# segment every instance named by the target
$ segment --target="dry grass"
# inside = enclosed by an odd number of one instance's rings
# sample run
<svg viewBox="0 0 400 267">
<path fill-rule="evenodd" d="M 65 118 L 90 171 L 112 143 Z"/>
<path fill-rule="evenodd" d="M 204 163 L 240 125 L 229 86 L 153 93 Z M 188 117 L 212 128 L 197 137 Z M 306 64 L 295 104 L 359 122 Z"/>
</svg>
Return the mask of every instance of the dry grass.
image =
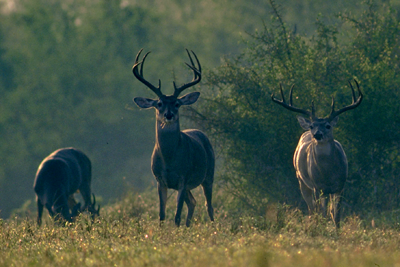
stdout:
<svg viewBox="0 0 400 267">
<path fill-rule="evenodd" d="M 2 220 L 0 224 L 0 266 L 224 266 L 387 266 L 400 266 L 400 232 L 396 225 L 382 224 L 375 229 L 355 216 L 346 219 L 341 230 L 337 232 L 331 222 L 317 216 L 309 218 L 298 211 L 284 206 L 271 207 L 264 217 L 248 217 L 238 218 L 230 217 L 228 212 L 219 212 L 215 223 L 209 223 L 204 207 L 198 206 L 195 220 L 190 228 L 182 227 L 178 228 L 173 225 L 174 202 L 170 199 L 167 221 L 160 227 L 157 217 L 157 202 L 153 194 L 139 196 L 131 194 L 117 203 L 102 210 L 102 216 L 93 222 L 86 216 L 81 216 L 75 223 L 68 226 L 56 226 L 49 218 L 41 228 L 37 227 L 33 218 Z"/>
</svg>

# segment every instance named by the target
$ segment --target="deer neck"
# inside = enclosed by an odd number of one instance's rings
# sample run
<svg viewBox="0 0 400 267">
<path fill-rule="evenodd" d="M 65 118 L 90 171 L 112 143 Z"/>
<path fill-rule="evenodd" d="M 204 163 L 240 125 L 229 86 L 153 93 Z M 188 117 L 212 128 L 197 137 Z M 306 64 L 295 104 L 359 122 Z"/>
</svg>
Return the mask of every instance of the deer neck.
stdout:
<svg viewBox="0 0 400 267">
<path fill-rule="evenodd" d="M 326 142 L 318 142 L 315 140 L 313 140 L 313 148 L 314 154 L 318 157 L 328 157 L 332 155 L 334 155 L 335 144 L 333 139 Z"/>
<path fill-rule="evenodd" d="M 167 160 L 172 159 L 177 149 L 180 142 L 181 136 L 179 120 L 174 121 L 174 122 L 166 124 L 159 121 L 156 122 L 156 145 L 163 158 Z"/>
</svg>

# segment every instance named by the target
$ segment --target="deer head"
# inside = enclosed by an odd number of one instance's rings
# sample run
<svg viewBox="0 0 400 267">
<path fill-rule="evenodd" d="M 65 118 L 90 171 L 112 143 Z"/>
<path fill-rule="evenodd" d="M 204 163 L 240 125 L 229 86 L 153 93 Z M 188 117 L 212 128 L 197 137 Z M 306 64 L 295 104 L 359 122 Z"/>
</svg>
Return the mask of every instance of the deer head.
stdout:
<svg viewBox="0 0 400 267">
<path fill-rule="evenodd" d="M 88 209 L 88 211 L 92 216 L 93 219 L 95 215 L 100 216 L 99 214 L 100 206 L 99 204 L 97 209 L 95 208 L 96 202 L 95 196 L 93 192 L 92 194 L 93 198 L 93 202 L 89 205 L 87 209 Z"/>
<path fill-rule="evenodd" d="M 292 103 L 292 94 L 294 85 L 291 87 L 289 95 L 289 104 L 286 103 L 282 89 L 282 85 L 280 85 L 280 91 L 282 100 L 276 99 L 272 93 L 272 101 L 292 111 L 303 114 L 307 116 L 306 118 L 299 116 L 297 118 L 302 128 L 311 132 L 313 139 L 320 143 L 321 143 L 333 140 L 333 136 L 332 129 L 336 124 L 338 120 L 340 114 L 352 109 L 354 109 L 360 105 L 363 99 L 363 95 L 356 80 L 354 80 L 356 84 L 359 96 L 356 101 L 354 89 L 351 83 L 349 82 L 350 87 L 352 91 L 352 104 L 340 109 L 335 112 L 335 102 L 334 97 L 332 97 L 331 112 L 327 117 L 323 118 L 318 118 L 315 114 L 314 102 L 312 101 L 311 107 L 311 111 L 294 107 Z"/>
<path fill-rule="evenodd" d="M 186 49 L 191 64 L 185 63 L 189 68 L 193 70 L 194 76 L 192 81 L 179 87 L 173 81 L 174 89 L 174 94 L 167 96 L 161 92 L 161 81 L 159 80 L 158 88 L 143 78 L 143 66 L 146 58 L 150 52 L 146 53 L 141 62 L 138 60 L 143 49 L 141 49 L 137 55 L 132 70 L 135 77 L 155 93 L 158 97 L 158 99 L 152 99 L 140 97 L 134 98 L 134 102 L 141 108 L 155 108 L 157 121 L 164 125 L 170 124 L 179 120 L 179 108 L 183 105 L 190 105 L 196 102 L 200 94 L 199 92 L 193 92 L 185 95 L 179 98 L 178 97 L 182 91 L 200 82 L 201 78 L 201 66 L 195 53 L 191 51 L 196 60 L 198 67 L 198 69 L 194 63 L 192 57 L 188 50 Z"/>
</svg>

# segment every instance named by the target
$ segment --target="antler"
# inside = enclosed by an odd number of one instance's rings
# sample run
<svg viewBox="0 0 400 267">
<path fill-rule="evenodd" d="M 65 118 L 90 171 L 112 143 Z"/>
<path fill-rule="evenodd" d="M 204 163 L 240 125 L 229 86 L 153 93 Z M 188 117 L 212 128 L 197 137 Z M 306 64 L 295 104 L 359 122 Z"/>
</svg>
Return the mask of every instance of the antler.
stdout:
<svg viewBox="0 0 400 267">
<path fill-rule="evenodd" d="M 359 87 L 359 86 L 358 82 L 354 79 L 355 83 L 356 83 L 359 96 L 357 100 L 358 101 L 356 101 L 354 89 L 350 81 L 349 82 L 352 92 L 352 104 L 341 109 L 340 110 L 334 111 L 334 107 L 335 103 L 334 97 L 332 97 L 331 112 L 329 116 L 328 117 L 329 122 L 340 114 L 349 110 L 354 109 L 360 105 L 362 101 L 363 97 L 363 95 Z"/>
<path fill-rule="evenodd" d="M 188 55 L 191 63 L 191 65 L 190 65 L 187 63 L 185 63 L 189 68 L 193 70 L 194 76 L 193 80 L 190 82 L 181 86 L 182 87 L 177 88 L 175 82 L 173 82 L 173 83 L 175 90 L 173 95 L 176 97 L 184 90 L 200 82 L 201 78 L 201 66 L 199 61 L 195 53 L 192 50 L 191 52 L 194 56 L 197 62 L 198 68 L 196 68 L 196 65 L 195 65 L 191 56 L 188 50 L 186 49 Z"/>
<path fill-rule="evenodd" d="M 136 78 L 144 84 L 150 89 L 159 97 L 160 97 L 163 95 L 161 91 L 161 80 L 159 80 L 159 85 L 160 86 L 156 87 L 146 80 L 144 79 L 143 74 L 143 66 L 146 58 L 150 52 L 147 52 L 143 58 L 142 61 L 139 62 L 139 57 L 143 49 L 141 49 L 138 53 L 135 59 L 135 63 L 132 68 L 132 71 Z M 140 68 L 140 70 L 138 70 L 138 66 L 141 65 Z"/>
<path fill-rule="evenodd" d="M 289 104 L 286 103 L 283 92 L 282 88 L 282 84 L 280 84 L 280 91 L 282 99 L 283 100 L 279 100 L 275 98 L 273 93 L 271 96 L 272 101 L 284 107 L 289 110 L 299 113 L 303 114 L 313 119 L 315 116 L 314 102 L 312 100 L 311 107 L 311 112 L 306 110 L 294 107 L 292 103 L 292 93 L 294 86 L 293 84 L 292 87 L 291 87 L 289 95 Z"/>
</svg>

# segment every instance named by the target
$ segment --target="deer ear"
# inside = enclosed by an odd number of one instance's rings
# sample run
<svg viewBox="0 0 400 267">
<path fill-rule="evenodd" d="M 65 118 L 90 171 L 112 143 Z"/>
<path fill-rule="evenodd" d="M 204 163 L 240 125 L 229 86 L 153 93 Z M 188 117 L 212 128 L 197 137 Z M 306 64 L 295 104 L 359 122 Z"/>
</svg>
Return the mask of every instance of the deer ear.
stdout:
<svg viewBox="0 0 400 267">
<path fill-rule="evenodd" d="M 156 100 L 140 97 L 135 97 L 133 100 L 140 108 L 144 108 L 145 109 L 153 107 L 155 104 Z"/>
<path fill-rule="evenodd" d="M 330 125 L 333 127 L 335 127 L 336 123 L 337 124 L 339 117 L 340 116 L 336 116 L 335 118 L 330 121 Z"/>
<path fill-rule="evenodd" d="M 198 99 L 200 95 L 200 93 L 198 92 L 191 92 L 193 93 L 189 93 L 178 99 L 180 101 L 181 105 L 190 105 L 196 102 Z"/>
<path fill-rule="evenodd" d="M 301 127 L 305 130 L 309 130 L 311 125 L 311 121 L 300 116 L 297 116 L 297 119 Z"/>
</svg>

